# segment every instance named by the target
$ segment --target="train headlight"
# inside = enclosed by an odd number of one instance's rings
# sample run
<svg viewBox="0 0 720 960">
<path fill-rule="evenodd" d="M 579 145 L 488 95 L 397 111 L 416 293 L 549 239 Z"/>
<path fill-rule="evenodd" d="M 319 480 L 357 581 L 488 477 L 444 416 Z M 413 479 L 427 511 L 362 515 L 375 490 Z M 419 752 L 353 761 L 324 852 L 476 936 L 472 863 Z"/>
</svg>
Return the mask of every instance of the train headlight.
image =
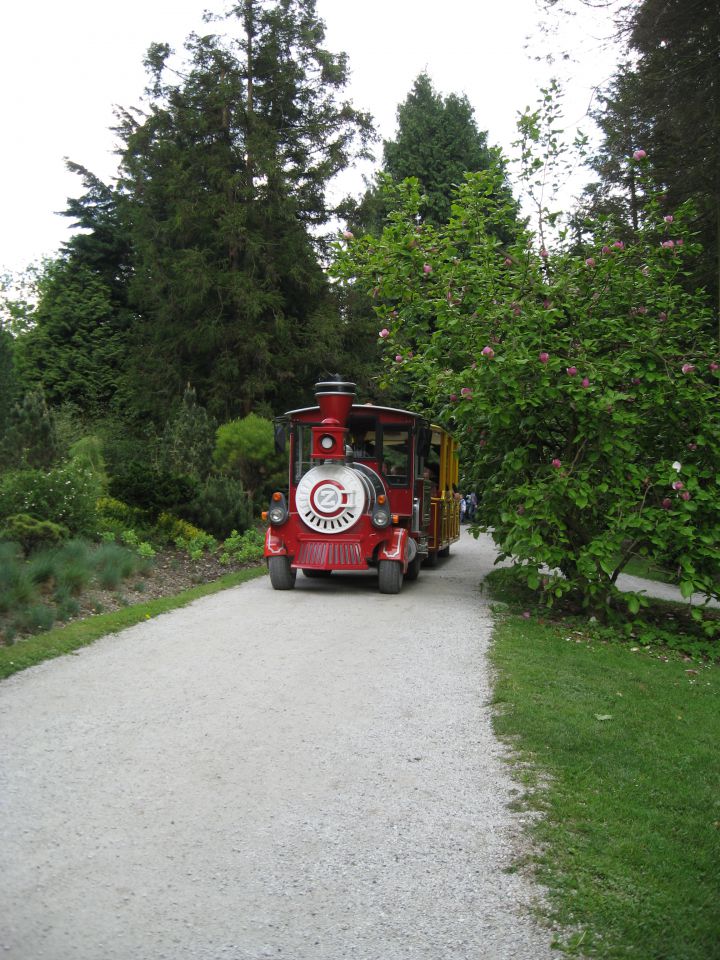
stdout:
<svg viewBox="0 0 720 960">
<path fill-rule="evenodd" d="M 320 439 L 320 445 L 323 450 L 327 452 L 331 451 L 335 446 L 336 442 L 334 437 L 328 434 L 324 434 Z"/>
<path fill-rule="evenodd" d="M 278 525 L 284 523 L 287 519 L 289 515 L 284 495 L 281 493 L 277 492 L 272 495 L 270 506 L 267 512 L 267 517 L 271 524 Z"/>
<path fill-rule="evenodd" d="M 386 509 L 376 509 L 372 515 L 372 524 L 378 528 L 387 528 L 390 524 L 390 512 Z"/>
</svg>

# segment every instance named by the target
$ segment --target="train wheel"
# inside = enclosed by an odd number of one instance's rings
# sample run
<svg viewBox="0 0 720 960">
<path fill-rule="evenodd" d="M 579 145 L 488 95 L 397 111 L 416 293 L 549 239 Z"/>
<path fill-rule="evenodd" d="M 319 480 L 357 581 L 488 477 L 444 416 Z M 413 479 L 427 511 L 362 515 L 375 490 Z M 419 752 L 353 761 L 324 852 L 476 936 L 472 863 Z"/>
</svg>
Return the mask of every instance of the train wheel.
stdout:
<svg viewBox="0 0 720 960">
<path fill-rule="evenodd" d="M 415 558 L 409 563 L 407 571 L 404 576 L 405 581 L 413 581 L 417 579 L 419 574 L 422 561 L 421 555 L 416 554 Z"/>
<path fill-rule="evenodd" d="M 402 566 L 399 562 L 386 560 L 381 560 L 378 565 L 378 571 L 379 589 L 380 593 L 389 594 L 395 594 L 399 593 L 402 586 L 403 575 L 402 572 Z"/>
<path fill-rule="evenodd" d="M 268 566 L 269 574 L 272 586 L 275 590 L 288 590 L 294 588 L 297 571 L 291 567 L 289 558 L 285 556 L 271 557 L 268 560 Z"/>
<path fill-rule="evenodd" d="M 331 570 L 312 569 L 302 569 L 303 575 L 308 578 L 326 578 L 331 576 L 332 572 Z"/>
</svg>

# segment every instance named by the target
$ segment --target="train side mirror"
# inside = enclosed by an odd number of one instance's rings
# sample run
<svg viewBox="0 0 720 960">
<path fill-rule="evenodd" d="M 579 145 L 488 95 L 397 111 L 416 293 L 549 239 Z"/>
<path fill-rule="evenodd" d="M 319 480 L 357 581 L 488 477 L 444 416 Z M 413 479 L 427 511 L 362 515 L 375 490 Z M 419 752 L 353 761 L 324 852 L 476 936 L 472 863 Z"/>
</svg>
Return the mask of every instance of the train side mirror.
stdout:
<svg viewBox="0 0 720 960">
<path fill-rule="evenodd" d="M 279 454 L 285 452 L 286 442 L 286 433 L 284 425 L 276 423 L 274 433 L 274 440 L 275 452 Z"/>
</svg>

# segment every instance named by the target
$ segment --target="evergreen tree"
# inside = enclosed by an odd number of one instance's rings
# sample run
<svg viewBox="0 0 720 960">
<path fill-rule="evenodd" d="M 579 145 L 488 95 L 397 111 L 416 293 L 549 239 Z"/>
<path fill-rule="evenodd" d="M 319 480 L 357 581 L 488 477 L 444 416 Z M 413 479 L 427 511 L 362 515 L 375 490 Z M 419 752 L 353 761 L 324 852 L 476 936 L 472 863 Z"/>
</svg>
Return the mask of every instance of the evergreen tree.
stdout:
<svg viewBox="0 0 720 960">
<path fill-rule="evenodd" d="M 10 414 L 9 421 L 0 449 L 0 466 L 16 468 L 26 467 L 37 468 L 48 468 L 57 456 L 57 442 L 54 419 L 41 391 L 31 391 L 24 396 L 22 400 L 14 406 Z"/>
<path fill-rule="evenodd" d="M 0 326 L 0 443 L 9 424 L 10 414 L 17 395 L 17 383 L 14 365 L 14 342 L 11 334 Z"/>
<path fill-rule="evenodd" d="M 161 449 L 163 466 L 171 472 L 178 474 L 186 474 L 198 480 L 204 479 L 212 470 L 217 424 L 197 402 L 196 391 L 188 383 L 179 409 L 167 422 L 162 440 Z"/>
<path fill-rule="evenodd" d="M 281 403 L 298 389 L 296 372 L 322 361 L 324 344 L 336 338 L 337 318 L 312 231 L 327 222 L 331 212 L 324 201 L 328 179 L 345 167 L 370 134 L 369 119 L 336 98 L 347 79 L 346 58 L 323 49 L 324 26 L 316 16 L 314 0 L 242 0 L 225 20 L 239 35 L 192 35 L 186 43 L 187 65 L 181 76 L 169 68 L 170 49 L 159 43 L 150 48 L 146 61 L 152 80 L 148 114 L 122 113 L 118 131 L 123 140 L 120 185 L 130 210 L 133 269 L 130 291 L 138 316 L 133 332 L 134 379 L 130 387 L 146 410 L 167 409 L 184 384 L 192 381 L 210 412 L 222 419 L 244 412 L 263 401 Z"/>
<path fill-rule="evenodd" d="M 720 19 L 715 0 L 646 0 L 624 11 L 623 27 L 633 59 L 632 66 L 625 65 L 617 75 L 596 117 L 605 139 L 594 165 L 602 181 L 588 192 L 593 212 L 610 210 L 623 215 L 630 229 L 637 229 L 635 181 L 628 159 L 636 147 L 648 153 L 647 172 L 653 185 L 664 193 L 666 211 L 669 216 L 687 200 L 693 200 L 697 214 L 692 228 L 705 247 L 705 254 L 689 281 L 690 287 L 704 286 L 718 295 L 720 270 L 718 238 L 720 231 Z"/>
<path fill-rule="evenodd" d="M 384 142 L 382 171 L 374 186 L 367 191 L 356 211 L 349 216 L 351 224 L 378 232 L 388 212 L 386 196 L 380 188 L 380 181 L 387 178 L 396 183 L 413 176 L 419 180 L 425 199 L 421 209 L 423 221 L 437 225 L 448 223 L 452 201 L 467 172 L 478 172 L 489 168 L 497 152 L 487 146 L 487 134 L 478 129 L 473 109 L 466 97 L 454 94 L 444 97 L 435 90 L 428 74 L 420 73 L 404 103 L 397 108 L 397 138 Z"/>
<path fill-rule="evenodd" d="M 95 414 L 103 412 L 114 399 L 122 377 L 127 354 L 127 313 L 122 310 L 101 275 L 69 253 L 48 265 L 38 283 L 39 301 L 33 316 L 33 326 L 18 338 L 16 348 L 18 369 L 24 383 L 41 389 L 52 404 L 71 402 L 86 413 Z"/>
</svg>

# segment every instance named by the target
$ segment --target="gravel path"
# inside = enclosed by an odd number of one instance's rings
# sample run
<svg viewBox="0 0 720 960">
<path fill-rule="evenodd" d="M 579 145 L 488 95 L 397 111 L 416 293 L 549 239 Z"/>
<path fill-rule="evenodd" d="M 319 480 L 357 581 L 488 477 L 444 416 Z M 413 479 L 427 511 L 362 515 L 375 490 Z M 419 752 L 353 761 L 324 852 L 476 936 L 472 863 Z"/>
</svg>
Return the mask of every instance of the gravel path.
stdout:
<svg viewBox="0 0 720 960">
<path fill-rule="evenodd" d="M 477 584 L 493 562 L 490 540 L 464 536 L 449 559 L 394 597 L 378 594 L 374 575 L 298 581 L 295 592 L 273 592 L 266 577 L 202 600 L 10 678 L 0 685 L 0 960 L 240 960 L 282 956 L 290 960 L 455 960 L 547 960 L 551 935 L 533 923 L 530 910 L 541 892 L 520 875 L 504 873 L 518 848 L 522 817 L 507 808 L 515 792 L 502 749 L 492 734 L 486 651 L 492 623 Z"/>
</svg>

